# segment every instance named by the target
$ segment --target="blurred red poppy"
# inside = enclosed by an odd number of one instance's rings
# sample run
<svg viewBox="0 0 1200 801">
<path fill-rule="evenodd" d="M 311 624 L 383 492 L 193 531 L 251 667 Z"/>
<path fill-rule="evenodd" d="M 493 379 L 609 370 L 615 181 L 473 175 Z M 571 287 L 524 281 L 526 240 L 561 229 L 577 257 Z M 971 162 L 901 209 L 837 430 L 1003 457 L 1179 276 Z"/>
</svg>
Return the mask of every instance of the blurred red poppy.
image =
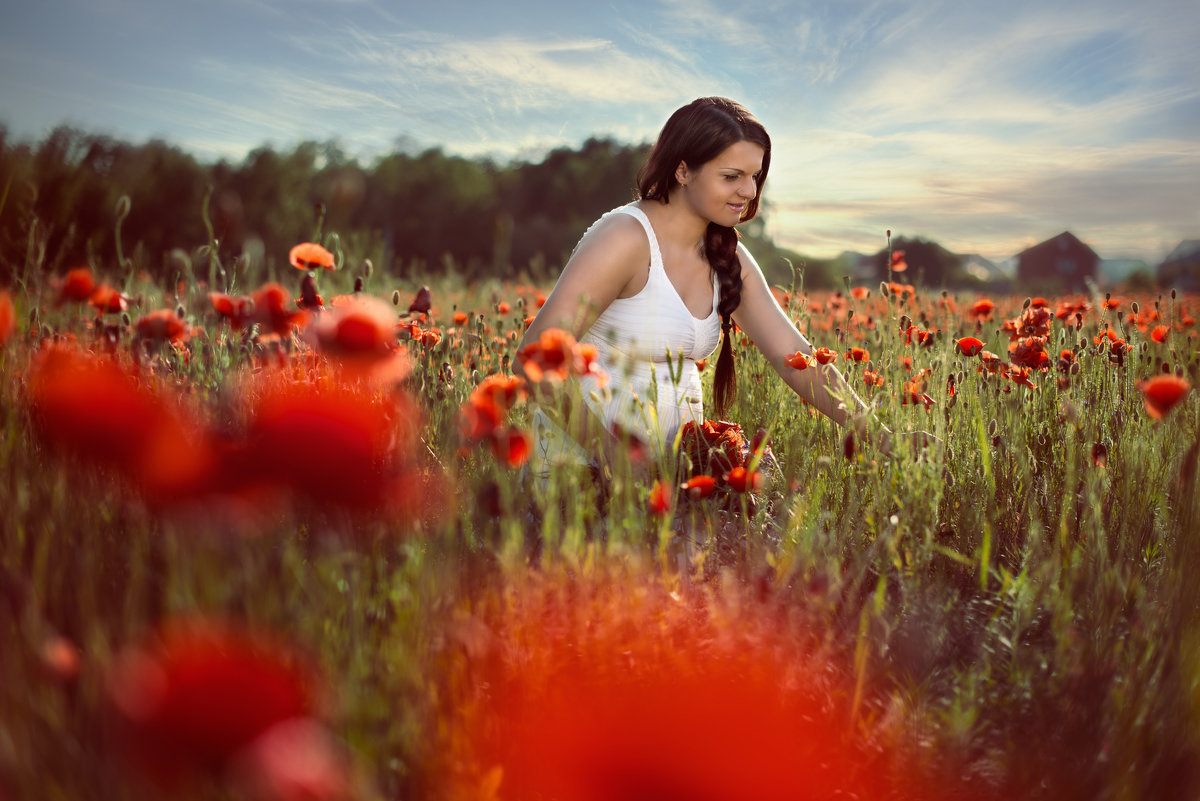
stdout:
<svg viewBox="0 0 1200 801">
<path fill-rule="evenodd" d="M 396 394 L 386 396 L 361 388 L 285 382 L 266 388 L 255 402 L 243 447 L 231 455 L 230 476 L 240 476 L 244 482 L 282 486 L 317 504 L 330 504 L 370 512 L 404 500 L 395 494 L 405 483 L 412 466 L 410 462 L 415 410 L 407 400 Z"/>
<path fill-rule="evenodd" d="M 128 310 L 129 299 L 107 284 L 101 284 L 89 296 L 88 303 L 101 314 L 112 313 L 120 313 Z"/>
<path fill-rule="evenodd" d="M 578 343 L 572 335 L 560 329 L 548 329 L 542 333 L 537 341 L 528 344 L 518 352 L 517 356 L 530 381 L 536 383 L 545 380 L 561 381 L 572 375 L 600 374 L 595 362 L 598 352 L 594 345 Z"/>
<path fill-rule="evenodd" d="M 989 317 L 994 308 L 994 302 L 986 298 L 981 298 L 974 303 L 967 312 L 972 316 L 982 318 Z"/>
<path fill-rule="evenodd" d="M 864 362 L 870 360 L 870 352 L 862 347 L 853 346 L 847 351 L 846 356 L 849 360 L 857 362 Z"/>
<path fill-rule="evenodd" d="M 876 371 L 873 371 L 868 369 L 863 371 L 863 377 L 865 385 L 869 387 L 881 387 L 884 385 L 885 381 L 884 377 Z"/>
<path fill-rule="evenodd" d="M 891 255 L 891 268 L 892 272 L 903 272 L 908 269 L 908 265 L 905 259 L 905 250 L 894 250 Z"/>
<path fill-rule="evenodd" d="M 956 341 L 956 345 L 959 352 L 964 355 L 970 357 L 978 355 L 984 349 L 984 343 L 976 337 L 964 337 Z"/>
<path fill-rule="evenodd" d="M 250 320 L 254 301 L 247 297 L 237 297 L 222 293 L 210 292 L 209 298 L 214 310 L 223 318 L 227 320 L 234 331 L 240 331 Z"/>
<path fill-rule="evenodd" d="M 453 318 L 455 325 L 461 326 L 466 324 L 469 318 L 466 312 L 460 311 L 456 311 Z"/>
<path fill-rule="evenodd" d="M 681 487 L 691 498 L 703 498 L 709 496 L 714 492 L 716 485 L 716 480 L 712 476 L 704 475 L 697 475 L 682 484 Z"/>
<path fill-rule="evenodd" d="M 532 451 L 532 440 L 528 432 L 515 428 L 506 428 L 494 432 L 489 441 L 492 451 L 497 460 L 511 468 L 518 468 L 526 463 Z"/>
<path fill-rule="evenodd" d="M 136 488 L 153 500 L 173 500 L 204 487 L 214 467 L 214 455 L 205 427 L 179 413 L 177 404 L 164 395 L 145 386 L 113 362 L 66 346 L 51 346 L 39 353 L 31 370 L 27 396 L 37 432 L 55 447 L 92 463 L 114 467 L 135 483 Z"/>
<path fill-rule="evenodd" d="M 256 323 L 262 326 L 264 333 L 275 334 L 281 337 L 288 337 L 295 328 L 303 324 L 309 317 L 305 311 L 289 307 L 292 301 L 286 289 L 278 283 L 270 282 L 253 291 L 250 296 L 252 310 L 247 322 Z"/>
<path fill-rule="evenodd" d="M 508 314 L 511 310 L 511 305 L 506 302 L 502 301 L 497 304 L 497 310 L 499 314 L 504 315 Z"/>
<path fill-rule="evenodd" d="M 725 477 L 726 483 L 736 492 L 753 492 L 761 488 L 763 481 L 762 474 L 755 470 L 748 470 L 744 467 L 736 466 Z"/>
<path fill-rule="evenodd" d="M 197 621 L 166 624 L 158 636 L 124 649 L 114 661 L 107 685 L 121 752 L 132 768 L 163 790 L 179 792 L 187 784 L 208 776 L 218 777 L 242 750 L 278 723 L 309 717 L 315 712 L 314 683 L 308 668 L 296 655 L 271 638 L 219 622 Z"/>
<path fill-rule="evenodd" d="M 810 357 L 801 351 L 786 355 L 784 360 L 787 365 L 795 369 L 802 370 L 810 366 Z"/>
<path fill-rule="evenodd" d="M 1050 356 L 1045 350 L 1047 338 L 1038 336 L 1022 337 L 1010 343 L 1009 350 L 1012 364 L 1030 368 L 1039 369 L 1048 365 L 1050 361 Z"/>
<path fill-rule="evenodd" d="M 1170 330 L 1168 326 L 1160 325 L 1154 328 L 1151 333 L 1151 339 L 1158 343 L 1165 343 Z"/>
<path fill-rule="evenodd" d="M 836 361 L 838 354 L 834 351 L 826 347 L 817 347 L 812 354 L 818 364 L 824 365 Z"/>
<path fill-rule="evenodd" d="M 15 314 L 15 309 L 8 291 L 0 291 L 0 346 L 5 345 L 15 331 L 16 327 Z"/>
<path fill-rule="evenodd" d="M 499 766 L 498 797 L 565 801 L 662 800 L 884 798 L 901 786 L 915 797 L 932 797 L 886 770 L 887 755 L 858 737 L 849 708 L 850 691 L 830 678 L 832 671 L 813 657 L 800 656 L 785 627 L 746 598 L 736 601 L 736 624 L 708 603 L 681 601 L 642 576 L 600 582 L 573 581 L 517 591 L 489 627 L 500 638 L 499 657 L 478 665 L 490 691 L 477 719 L 466 724 L 482 764 Z"/>
<path fill-rule="evenodd" d="M 1147 380 L 1139 382 L 1138 387 L 1143 395 L 1144 405 L 1147 413 L 1151 418 L 1158 419 L 1162 418 L 1173 408 L 1185 399 L 1191 388 L 1190 383 L 1184 378 L 1173 375 L 1160 375 Z"/>
<path fill-rule="evenodd" d="M 96 283 L 90 267 L 81 267 L 69 270 L 64 278 L 54 282 L 58 290 L 58 295 L 56 299 L 56 306 L 68 302 L 84 303 L 89 300 L 96 287 Z"/>
<path fill-rule="evenodd" d="M 298 269 L 307 270 L 318 269 L 335 270 L 335 260 L 332 253 L 317 243 L 308 242 L 296 245 L 289 251 L 289 262 Z"/>
<path fill-rule="evenodd" d="M 870 291 L 868 288 L 859 286 L 851 289 L 851 296 L 858 300 L 864 300 L 870 295 Z"/>
<path fill-rule="evenodd" d="M 673 506 L 674 498 L 669 486 L 660 481 L 656 480 L 650 490 L 647 502 L 647 506 L 650 512 L 657 516 L 665 516 L 669 514 Z"/>
<path fill-rule="evenodd" d="M 184 320 L 172 309 L 160 309 L 141 316 L 135 323 L 135 329 L 138 337 L 147 340 L 157 340 L 173 342 L 180 342 L 189 339 L 189 330 Z"/>
</svg>

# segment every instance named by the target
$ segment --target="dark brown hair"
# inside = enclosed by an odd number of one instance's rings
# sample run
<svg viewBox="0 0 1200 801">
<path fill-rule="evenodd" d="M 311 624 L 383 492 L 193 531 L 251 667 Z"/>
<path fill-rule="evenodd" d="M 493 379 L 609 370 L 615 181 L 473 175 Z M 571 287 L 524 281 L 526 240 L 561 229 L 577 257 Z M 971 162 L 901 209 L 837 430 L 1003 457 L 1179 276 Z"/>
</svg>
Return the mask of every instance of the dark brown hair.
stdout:
<svg viewBox="0 0 1200 801">
<path fill-rule="evenodd" d="M 677 186 L 676 171 L 681 161 L 691 169 L 698 169 L 736 142 L 747 141 L 760 145 L 764 152 L 755 197 L 747 203 L 740 221 L 748 221 L 756 215 L 770 163 L 771 149 L 769 136 L 760 122 L 739 103 L 723 97 L 707 97 L 698 99 L 674 112 L 663 128 L 644 166 L 638 175 L 638 191 L 642 199 L 669 202 L 669 194 Z M 737 254 L 738 235 L 736 230 L 710 221 L 704 239 L 705 256 L 718 278 L 720 286 L 720 300 L 718 308 L 722 323 L 723 340 L 714 375 L 714 403 L 718 417 L 723 415 L 736 392 L 736 377 L 732 349 L 732 313 L 739 307 L 742 286 L 741 267 Z"/>
</svg>

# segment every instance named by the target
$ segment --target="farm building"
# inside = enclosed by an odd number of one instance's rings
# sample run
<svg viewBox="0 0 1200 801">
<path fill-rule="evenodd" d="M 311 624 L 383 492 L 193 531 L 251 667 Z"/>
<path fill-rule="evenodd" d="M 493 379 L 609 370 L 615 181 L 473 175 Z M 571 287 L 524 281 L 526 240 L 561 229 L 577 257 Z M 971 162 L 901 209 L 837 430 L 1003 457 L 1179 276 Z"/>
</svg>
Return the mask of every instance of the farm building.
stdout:
<svg viewBox="0 0 1200 801">
<path fill-rule="evenodd" d="M 1070 291 L 1081 291 L 1086 289 L 1086 280 L 1096 280 L 1099 257 L 1091 248 L 1069 232 L 1065 232 L 1025 250 L 1017 255 L 1017 279 L 1020 284 L 1055 285 Z"/>
</svg>

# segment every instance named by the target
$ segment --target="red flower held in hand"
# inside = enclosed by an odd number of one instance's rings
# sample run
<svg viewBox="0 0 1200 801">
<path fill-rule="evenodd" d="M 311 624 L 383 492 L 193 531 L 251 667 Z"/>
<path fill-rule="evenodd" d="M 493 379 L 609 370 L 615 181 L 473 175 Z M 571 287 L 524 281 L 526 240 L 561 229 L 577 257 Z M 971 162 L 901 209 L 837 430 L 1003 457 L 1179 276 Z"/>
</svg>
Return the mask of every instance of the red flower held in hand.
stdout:
<svg viewBox="0 0 1200 801">
<path fill-rule="evenodd" d="M 973 357 L 979 354 L 984 349 L 984 343 L 980 340 L 974 337 L 964 337 L 956 341 L 956 345 L 959 352 L 965 356 Z"/>
<path fill-rule="evenodd" d="M 1190 384 L 1186 379 L 1173 375 L 1159 375 L 1148 380 L 1140 382 L 1138 386 L 1143 394 L 1144 403 L 1147 414 L 1153 419 L 1161 419 L 1173 408 L 1185 399 L 1191 388 Z"/>
</svg>

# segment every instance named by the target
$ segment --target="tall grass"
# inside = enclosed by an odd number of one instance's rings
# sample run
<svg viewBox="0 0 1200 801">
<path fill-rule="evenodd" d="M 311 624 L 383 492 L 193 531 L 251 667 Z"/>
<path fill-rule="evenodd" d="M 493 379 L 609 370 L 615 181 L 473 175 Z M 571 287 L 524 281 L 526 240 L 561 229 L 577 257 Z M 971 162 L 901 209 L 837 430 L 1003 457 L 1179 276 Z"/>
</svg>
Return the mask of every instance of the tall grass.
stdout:
<svg viewBox="0 0 1200 801">
<path fill-rule="evenodd" d="M 1137 382 L 1169 367 L 1196 383 L 1200 366 L 1194 329 L 1180 327 L 1160 346 L 1093 296 L 1081 330 L 1055 322 L 1051 349 L 1075 348 L 1078 369 L 1035 373 L 1036 390 L 989 373 L 954 348 L 955 339 L 978 331 L 964 310 L 972 297 L 792 295 L 788 311 L 816 345 L 868 347 L 871 364 L 838 362 L 854 387 L 893 430 L 928 430 L 941 442 L 923 449 L 901 439 L 891 455 L 856 440 L 796 399 L 752 347 L 737 347 L 741 393 L 728 416 L 749 431 L 765 428 L 778 463 L 751 514 L 719 514 L 714 505 L 680 499 L 676 516 L 663 519 L 647 508 L 648 484 L 622 468 L 604 493 L 585 472 L 564 469 L 542 490 L 483 448 L 461 449 L 459 410 L 484 376 L 509 369 L 536 291 L 498 282 L 472 286 L 429 278 L 443 338 L 434 346 L 411 345 L 413 369 L 403 385 L 422 407 L 419 451 L 451 475 L 453 503 L 435 519 L 399 520 L 324 507 L 318 497 L 242 516 L 214 504 L 164 508 L 142 502 L 116 474 L 97 470 L 47 447 L 31 427 L 24 397 L 31 356 L 43 337 L 70 337 L 99 348 L 90 315 L 52 302 L 53 290 L 34 264 L 24 272 L 17 333 L 0 352 L 3 539 L 0 545 L 0 795 L 15 798 L 144 798 L 154 794 L 130 776 L 109 747 L 107 678 L 117 652 L 166 618 L 193 615 L 234 619 L 284 634 L 313 659 L 330 690 L 323 711 L 353 767 L 353 787 L 364 797 L 447 798 L 467 787 L 504 796 L 504 779 L 472 750 L 469 726 L 488 699 L 478 682 L 479 660 L 521 661 L 498 642 L 525 582 L 605 576 L 618 568 L 710 609 L 731 605 L 782 610 L 783 631 L 808 653 L 820 655 L 848 688 L 849 725 L 892 764 L 975 797 L 1125 799 L 1183 798 L 1200 792 L 1200 624 L 1196 456 L 1200 441 L 1200 399 L 1193 393 L 1161 421 L 1146 416 Z M 180 287 L 155 287 L 132 277 L 125 290 L 148 308 L 181 305 L 189 322 L 207 328 L 182 351 L 149 351 L 125 339 L 157 373 L 218 416 L 237 374 L 271 351 L 225 331 L 208 309 L 205 281 L 242 291 L 227 267 L 209 259 L 181 266 Z M 1008 343 L 998 323 L 1021 312 L 1020 298 L 1002 299 L 978 335 L 1001 355 Z M 1094 340 L 1104 321 L 1122 330 L 1132 349 L 1119 367 Z M 929 371 L 925 388 L 937 404 L 902 403 L 900 388 L 913 377 L 903 358 Z M 57 670 L 45 647 L 58 636 L 79 649 L 79 672 Z M 373 275 L 366 290 L 405 305 L 416 288 Z M 937 332 L 929 346 L 905 345 L 898 331 L 904 315 Z M 354 270 L 322 277 L 325 295 L 350 292 Z M 1169 324 L 1198 300 L 1158 301 Z M 883 388 L 865 389 L 862 373 L 870 367 L 884 376 Z M 528 426 L 529 406 L 517 404 L 511 423 Z M 215 782 L 194 790 L 201 797 L 225 797 Z M 470 313 L 463 326 L 449 323 L 455 309 Z M 578 629 L 560 647 L 590 636 Z"/>
</svg>

